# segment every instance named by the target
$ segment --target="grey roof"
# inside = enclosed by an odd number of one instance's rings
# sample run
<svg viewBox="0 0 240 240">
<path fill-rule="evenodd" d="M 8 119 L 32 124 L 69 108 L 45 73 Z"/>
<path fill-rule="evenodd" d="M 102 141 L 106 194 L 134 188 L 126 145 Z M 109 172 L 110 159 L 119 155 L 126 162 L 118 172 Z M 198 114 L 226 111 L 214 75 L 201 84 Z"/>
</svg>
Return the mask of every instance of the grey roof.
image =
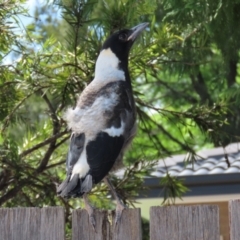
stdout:
<svg viewBox="0 0 240 240">
<path fill-rule="evenodd" d="M 158 163 L 151 174 L 151 176 L 155 177 L 160 178 L 164 176 L 168 173 L 173 176 L 179 177 L 201 175 L 225 174 L 240 173 L 240 143 L 234 143 L 229 145 L 224 149 L 220 147 L 212 149 L 204 150 L 198 153 L 198 158 L 194 164 L 183 161 L 187 158 L 187 154 L 174 156 L 165 159 L 159 160 Z M 226 160 L 226 155 L 230 165 L 228 168 L 228 164 Z"/>
<path fill-rule="evenodd" d="M 161 178 L 165 176 L 167 172 L 173 176 L 183 180 L 184 184 L 190 189 L 184 196 L 210 196 L 214 195 L 218 196 L 236 194 L 240 194 L 240 143 L 233 143 L 224 148 L 221 147 L 204 150 L 198 153 L 198 159 L 194 164 L 187 164 L 183 161 L 186 159 L 186 154 L 182 155 L 176 155 L 165 159 L 159 160 L 157 164 L 152 171 L 151 176 L 145 177 L 144 184 L 148 188 L 148 192 L 140 193 L 139 198 L 149 197 L 152 198 L 156 198 L 163 197 L 164 192 L 164 188 L 160 183 Z M 115 175 L 122 177 L 125 170 L 121 170 Z M 226 159 L 226 154 L 230 164 L 229 168 Z"/>
</svg>

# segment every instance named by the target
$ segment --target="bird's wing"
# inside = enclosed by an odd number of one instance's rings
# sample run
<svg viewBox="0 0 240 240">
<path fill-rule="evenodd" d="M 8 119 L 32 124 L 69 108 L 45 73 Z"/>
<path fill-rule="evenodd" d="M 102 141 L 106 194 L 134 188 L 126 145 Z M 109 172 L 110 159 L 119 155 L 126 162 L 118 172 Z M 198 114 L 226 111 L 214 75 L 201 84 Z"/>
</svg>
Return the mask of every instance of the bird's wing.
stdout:
<svg viewBox="0 0 240 240">
<path fill-rule="evenodd" d="M 123 81 L 118 81 L 120 82 L 114 84 L 118 86 L 115 90 L 118 96 L 118 102 L 111 111 L 105 112 L 107 121 L 106 124 L 106 128 L 101 130 L 97 135 L 95 139 L 89 142 L 86 147 L 87 161 L 90 167 L 90 174 L 92 175 L 94 183 L 100 182 L 108 173 L 112 168 L 120 153 L 128 136 L 128 133 L 135 121 L 135 115 L 133 107 L 133 102 L 131 98 L 130 90 Z"/>
<path fill-rule="evenodd" d="M 95 140 L 89 142 L 86 148 L 87 152 L 87 160 L 90 167 L 90 171 L 89 173 L 93 178 L 93 180 L 95 184 L 99 182 L 106 176 L 113 166 L 123 146 L 124 142 L 124 137 L 122 134 L 118 136 L 114 136 L 114 137 L 105 132 L 100 132 L 97 136 Z"/>
</svg>

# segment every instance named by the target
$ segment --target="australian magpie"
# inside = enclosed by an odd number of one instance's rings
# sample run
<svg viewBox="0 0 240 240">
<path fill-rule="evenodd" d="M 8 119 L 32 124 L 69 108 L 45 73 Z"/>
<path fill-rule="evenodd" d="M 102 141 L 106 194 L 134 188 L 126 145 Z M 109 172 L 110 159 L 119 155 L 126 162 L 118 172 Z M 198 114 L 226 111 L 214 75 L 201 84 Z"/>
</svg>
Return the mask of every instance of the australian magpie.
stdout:
<svg viewBox="0 0 240 240">
<path fill-rule="evenodd" d="M 120 219 L 122 211 L 124 207 L 117 195 L 111 183 L 107 177 L 108 173 L 115 170 L 120 166 L 124 152 L 132 140 L 136 132 L 136 114 L 135 105 L 128 67 L 128 60 L 129 52 L 134 42 L 143 30 L 147 27 L 148 23 L 142 23 L 132 28 L 121 30 L 114 33 L 105 41 L 97 60 L 95 68 L 95 76 L 91 83 L 86 87 L 80 96 L 75 108 L 67 110 L 65 116 L 68 126 L 72 132 L 70 140 L 70 145 L 66 161 L 67 177 L 57 189 L 58 194 L 64 198 L 75 197 L 83 197 L 85 205 L 90 217 L 91 224 L 95 227 L 95 222 L 93 214 L 93 210 L 87 198 L 87 193 L 91 191 L 93 184 L 97 184 L 103 179 L 109 187 L 117 202 L 116 215 L 115 224 Z"/>
</svg>

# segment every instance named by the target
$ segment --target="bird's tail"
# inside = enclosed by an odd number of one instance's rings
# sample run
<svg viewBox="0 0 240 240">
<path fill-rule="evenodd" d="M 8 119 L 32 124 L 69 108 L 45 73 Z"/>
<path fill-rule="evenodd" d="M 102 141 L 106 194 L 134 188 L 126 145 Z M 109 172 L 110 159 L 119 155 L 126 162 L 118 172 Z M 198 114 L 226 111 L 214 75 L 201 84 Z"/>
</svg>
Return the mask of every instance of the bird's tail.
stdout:
<svg viewBox="0 0 240 240">
<path fill-rule="evenodd" d="M 74 174 L 73 176 L 69 175 L 67 177 L 58 187 L 57 190 L 57 194 L 62 197 L 65 198 L 69 198 L 74 197 L 72 198 L 79 197 L 80 197 L 85 193 L 89 192 L 92 188 L 92 176 L 89 174 L 87 174 L 85 178 L 79 178 L 79 174 Z"/>
</svg>

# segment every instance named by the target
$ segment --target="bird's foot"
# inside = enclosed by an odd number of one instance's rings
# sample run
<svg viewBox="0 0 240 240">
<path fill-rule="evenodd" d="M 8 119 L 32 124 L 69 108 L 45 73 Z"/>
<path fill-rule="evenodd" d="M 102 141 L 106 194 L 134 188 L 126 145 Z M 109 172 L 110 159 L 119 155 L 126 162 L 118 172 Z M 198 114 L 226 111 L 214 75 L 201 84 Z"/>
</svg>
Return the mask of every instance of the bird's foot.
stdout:
<svg viewBox="0 0 240 240">
<path fill-rule="evenodd" d="M 87 210 L 89 217 L 89 221 L 91 225 L 92 226 L 95 233 L 96 233 L 96 223 L 94 213 L 94 209 L 89 202 L 89 200 L 88 200 L 86 195 L 83 196 L 83 197 L 85 204 L 85 209 Z"/>
<path fill-rule="evenodd" d="M 94 213 L 94 209 L 92 206 L 90 209 L 86 207 L 86 209 L 88 213 L 89 217 L 89 221 L 92 226 L 94 231 L 96 232 L 96 223 Z"/>
<path fill-rule="evenodd" d="M 120 202 L 118 202 L 116 207 L 115 214 L 115 228 L 119 222 L 120 222 L 123 210 L 127 207 L 126 206 Z"/>
</svg>

